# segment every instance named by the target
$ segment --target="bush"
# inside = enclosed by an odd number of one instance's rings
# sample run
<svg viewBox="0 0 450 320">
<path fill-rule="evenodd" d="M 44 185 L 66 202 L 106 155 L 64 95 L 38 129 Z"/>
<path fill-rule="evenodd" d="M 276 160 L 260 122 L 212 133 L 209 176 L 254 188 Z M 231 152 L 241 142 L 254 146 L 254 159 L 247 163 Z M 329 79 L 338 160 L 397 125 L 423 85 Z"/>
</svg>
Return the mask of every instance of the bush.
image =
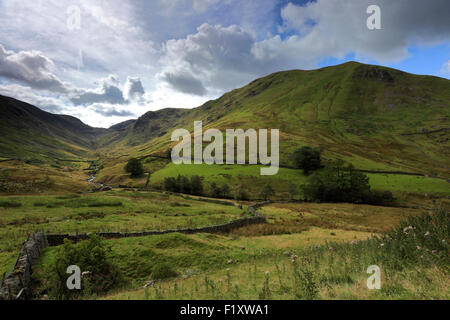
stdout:
<svg viewBox="0 0 450 320">
<path fill-rule="evenodd" d="M 221 195 L 221 191 L 220 189 L 215 182 L 211 182 L 213 183 L 210 183 L 210 197 L 215 198 L 219 198 Z"/>
<path fill-rule="evenodd" d="M 260 192 L 260 195 L 265 201 L 269 199 L 269 197 L 273 196 L 275 193 L 275 192 L 271 186 L 270 184 L 265 184 Z"/>
<path fill-rule="evenodd" d="M 375 205 L 391 205 L 395 200 L 391 191 L 385 191 L 373 190 L 371 191 L 365 195 L 364 200 L 365 203 Z"/>
<path fill-rule="evenodd" d="M 289 192 L 290 200 L 293 200 L 294 199 L 297 194 L 298 196 L 298 190 L 297 186 L 293 183 L 290 183 L 289 188 Z"/>
<path fill-rule="evenodd" d="M 225 198 L 229 198 L 230 196 L 231 189 L 229 185 L 226 183 L 222 183 L 221 188 L 220 186 L 221 193 L 221 197 Z"/>
<path fill-rule="evenodd" d="M 239 185 L 235 191 L 235 199 L 238 200 L 249 200 L 249 197 L 246 190 L 245 189 L 241 184 L 240 187 Z"/>
<path fill-rule="evenodd" d="M 20 207 L 23 205 L 20 202 L 8 200 L 3 200 L 5 201 L 0 201 L 0 207 L 7 208 L 15 208 Z"/>
<path fill-rule="evenodd" d="M 321 164 L 321 154 L 320 150 L 306 146 L 295 151 L 293 157 L 294 167 L 300 169 L 304 170 L 305 175 L 311 172 L 320 168 Z"/>
<path fill-rule="evenodd" d="M 101 237 L 94 235 L 89 240 L 83 241 L 75 245 L 66 239 L 63 245 L 58 248 L 52 270 L 52 276 L 48 284 L 49 295 L 53 298 L 60 299 L 73 299 L 78 298 L 84 295 L 99 294 L 105 293 L 118 286 L 123 282 L 123 278 L 119 269 L 109 258 L 110 249 Z M 69 290 L 66 285 L 67 280 L 70 275 L 66 273 L 67 268 L 72 265 L 80 266 L 81 272 L 90 271 L 89 275 L 82 277 L 82 285 L 81 290 Z"/>
<path fill-rule="evenodd" d="M 125 171 L 129 173 L 130 173 L 131 177 L 139 177 L 143 175 L 144 171 L 143 167 L 141 163 L 138 159 L 134 158 L 133 158 L 129 160 L 125 167 Z"/>
<path fill-rule="evenodd" d="M 172 278 L 178 276 L 178 273 L 174 270 L 172 268 L 169 264 L 165 263 L 157 263 L 152 269 L 152 279 L 155 280 L 165 279 Z"/>
</svg>

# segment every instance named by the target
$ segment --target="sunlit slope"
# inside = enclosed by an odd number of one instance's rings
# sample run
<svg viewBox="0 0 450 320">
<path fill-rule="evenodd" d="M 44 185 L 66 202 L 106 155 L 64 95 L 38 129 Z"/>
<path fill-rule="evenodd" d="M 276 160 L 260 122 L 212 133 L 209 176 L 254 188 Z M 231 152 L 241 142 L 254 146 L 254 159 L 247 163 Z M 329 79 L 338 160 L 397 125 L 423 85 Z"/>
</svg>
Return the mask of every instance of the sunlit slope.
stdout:
<svg viewBox="0 0 450 320">
<path fill-rule="evenodd" d="M 412 75 L 393 69 L 350 62 L 341 65 L 310 71 L 295 70 L 276 73 L 254 81 L 245 87 L 234 90 L 193 110 L 169 109 L 148 113 L 135 122 L 128 123 L 111 141 L 103 141 L 102 153 L 107 161 L 116 164 L 131 156 L 143 156 L 151 154 L 164 155 L 166 149 L 175 144 L 170 141 L 170 135 L 175 128 L 186 128 L 192 132 L 194 120 L 203 120 L 204 129 L 211 128 L 225 129 L 230 128 L 280 128 L 280 154 L 282 165 L 291 165 L 291 155 L 294 149 L 302 145 L 316 146 L 324 149 L 324 157 L 330 159 L 341 158 L 363 169 L 417 172 L 448 176 L 450 161 L 449 131 L 450 125 L 450 81 L 438 77 Z"/>
</svg>

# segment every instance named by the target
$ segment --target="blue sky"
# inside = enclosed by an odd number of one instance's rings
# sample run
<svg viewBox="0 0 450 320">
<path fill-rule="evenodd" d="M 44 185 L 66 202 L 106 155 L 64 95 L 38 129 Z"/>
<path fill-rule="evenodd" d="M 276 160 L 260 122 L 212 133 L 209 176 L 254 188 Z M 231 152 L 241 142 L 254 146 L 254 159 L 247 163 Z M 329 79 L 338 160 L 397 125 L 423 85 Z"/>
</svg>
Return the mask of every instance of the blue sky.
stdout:
<svg viewBox="0 0 450 320">
<path fill-rule="evenodd" d="M 262 0 L 152 0 L 44 0 L 26 1 L 0 0 L 0 93 L 31 103 L 49 112 L 70 114 L 93 126 L 104 127 L 139 116 L 148 111 L 169 107 L 193 108 L 234 88 L 240 87 L 259 77 L 282 70 L 295 69 L 313 69 L 346 62 L 350 60 L 392 67 L 412 73 L 450 78 L 450 0 L 320 0 L 312 1 Z M 369 5 L 377 5 L 380 9 L 381 30 L 368 30 L 366 22 L 370 15 L 366 13 Z"/>
</svg>

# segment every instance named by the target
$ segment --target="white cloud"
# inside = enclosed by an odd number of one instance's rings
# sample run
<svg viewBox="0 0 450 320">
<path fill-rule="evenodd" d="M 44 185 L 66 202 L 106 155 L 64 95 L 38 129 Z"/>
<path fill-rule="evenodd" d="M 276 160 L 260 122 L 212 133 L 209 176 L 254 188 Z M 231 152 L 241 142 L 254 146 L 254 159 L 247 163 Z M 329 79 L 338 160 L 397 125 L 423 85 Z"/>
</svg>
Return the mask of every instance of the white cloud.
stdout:
<svg viewBox="0 0 450 320">
<path fill-rule="evenodd" d="M 6 96 L 12 97 L 21 101 L 28 103 L 48 112 L 55 113 L 63 113 L 72 111 L 65 108 L 64 100 L 58 97 L 58 98 L 47 96 L 38 95 L 34 93 L 27 87 L 15 84 L 10 85 L 0 85 L 0 94 Z"/>
<path fill-rule="evenodd" d="M 319 57 L 331 56 L 340 58 L 350 53 L 355 53 L 357 57 L 375 59 L 380 62 L 394 62 L 402 60 L 408 56 L 408 48 L 411 44 L 430 45 L 450 40 L 450 25 L 448 21 L 448 14 L 449 4 L 447 0 L 433 0 L 425 2 L 421 0 L 349 0 L 345 1 L 331 0 L 318 0 L 303 6 L 289 4 L 282 9 L 281 14 L 283 18 L 283 28 L 297 31 L 302 37 L 294 38 L 296 52 L 303 55 L 308 54 L 313 54 Z M 369 5 L 378 5 L 381 10 L 382 30 L 369 30 L 366 25 L 368 16 L 366 10 Z M 288 40 L 279 47 L 280 51 L 287 49 Z"/>
<path fill-rule="evenodd" d="M 54 69 L 54 65 L 53 61 L 38 51 L 18 51 L 20 52 L 7 51 L 0 43 L 0 76 L 9 79 L 16 80 L 22 83 L 26 84 L 35 89 L 43 90 L 47 90 L 60 93 L 67 93 L 68 91 L 67 84 L 63 83 L 56 75 L 52 73 L 52 69 Z"/>
<path fill-rule="evenodd" d="M 425 46 L 450 41 L 449 0 L 345 0 L 318 0 L 302 6 L 288 3 L 282 8 L 277 0 L 242 1 L 238 0 L 176 0 L 172 1 L 120 0 L 44 0 L 24 1 L 0 0 L 0 32 L 4 48 L 0 46 L 0 76 L 3 81 L 0 90 L 49 110 L 68 112 L 93 125 L 110 125 L 110 121 L 121 120 L 133 114 L 140 115 L 147 111 L 168 107 L 194 107 L 227 91 L 243 85 L 260 76 L 286 69 L 313 69 L 326 58 L 343 58 L 352 53 L 360 61 L 396 62 L 408 57 L 410 45 Z M 382 30 L 369 31 L 366 26 L 368 4 L 379 4 L 382 15 Z M 78 31 L 67 28 L 67 8 L 72 5 L 79 6 L 81 15 L 81 27 Z M 97 81 L 111 73 L 118 76 Z M 127 79 L 123 85 L 117 80 Z M 448 70 L 448 62 L 442 72 Z"/>
<path fill-rule="evenodd" d="M 255 61 L 251 51 L 254 41 L 252 36 L 237 26 L 223 27 L 219 25 L 214 26 L 203 24 L 197 29 L 197 33 L 189 35 L 185 38 L 167 41 L 165 45 L 165 56 L 160 60 L 165 67 L 160 75 L 161 79 L 169 83 L 176 89 L 182 92 L 203 95 L 207 92 L 205 88 L 211 90 L 224 90 L 233 88 L 244 79 L 244 81 L 249 80 L 249 74 L 255 74 Z"/>
<path fill-rule="evenodd" d="M 440 72 L 442 74 L 448 76 L 450 76 L 450 60 L 448 60 L 442 67 L 442 68 Z"/>
</svg>

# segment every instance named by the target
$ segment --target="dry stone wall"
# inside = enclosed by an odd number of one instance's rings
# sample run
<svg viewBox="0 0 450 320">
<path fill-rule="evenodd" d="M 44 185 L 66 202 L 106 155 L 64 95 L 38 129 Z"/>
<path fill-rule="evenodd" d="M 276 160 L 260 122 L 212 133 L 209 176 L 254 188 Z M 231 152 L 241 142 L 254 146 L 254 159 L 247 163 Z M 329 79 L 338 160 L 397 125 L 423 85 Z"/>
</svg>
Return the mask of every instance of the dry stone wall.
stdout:
<svg viewBox="0 0 450 320">
<path fill-rule="evenodd" d="M 69 234 L 51 234 L 35 233 L 24 242 L 20 253 L 13 270 L 7 277 L 3 277 L 0 286 L 0 300 L 27 299 L 31 298 L 30 281 L 32 267 L 36 262 L 42 249 L 48 246 L 57 246 L 63 244 L 65 239 L 76 242 L 88 239 L 88 234 L 82 234 L 73 235 Z M 266 217 L 257 211 L 257 209 L 271 202 L 268 201 L 248 206 L 248 210 L 252 216 L 247 218 L 242 218 L 220 225 L 197 228 L 192 228 L 173 230 L 155 231 L 128 233 L 97 233 L 101 236 L 107 239 L 115 239 L 131 237 L 136 237 L 174 233 L 194 234 L 197 233 L 218 233 L 225 232 L 248 225 L 266 223 Z"/>
<path fill-rule="evenodd" d="M 35 233 L 24 242 L 22 246 L 21 251 L 12 271 L 6 278 L 2 278 L 0 289 L 0 300 L 27 299 L 30 297 L 30 284 L 31 268 L 36 262 L 42 249 L 48 246 L 46 236 L 42 233 Z"/>
</svg>

